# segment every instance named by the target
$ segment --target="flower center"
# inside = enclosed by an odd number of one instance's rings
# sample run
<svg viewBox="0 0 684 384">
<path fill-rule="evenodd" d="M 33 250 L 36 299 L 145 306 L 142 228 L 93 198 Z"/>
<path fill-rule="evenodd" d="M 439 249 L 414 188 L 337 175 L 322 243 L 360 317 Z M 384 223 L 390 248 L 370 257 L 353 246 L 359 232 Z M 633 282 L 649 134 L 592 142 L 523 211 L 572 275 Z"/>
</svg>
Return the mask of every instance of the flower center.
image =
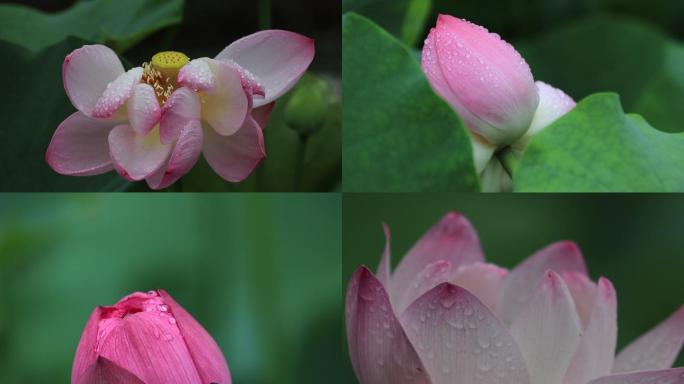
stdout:
<svg viewBox="0 0 684 384">
<path fill-rule="evenodd" d="M 143 63 L 143 74 L 142 81 L 152 86 L 159 102 L 162 106 L 166 102 L 178 85 L 176 81 L 180 69 L 189 62 L 189 58 L 184 53 L 173 51 L 164 51 L 154 55 L 150 63 Z"/>
</svg>

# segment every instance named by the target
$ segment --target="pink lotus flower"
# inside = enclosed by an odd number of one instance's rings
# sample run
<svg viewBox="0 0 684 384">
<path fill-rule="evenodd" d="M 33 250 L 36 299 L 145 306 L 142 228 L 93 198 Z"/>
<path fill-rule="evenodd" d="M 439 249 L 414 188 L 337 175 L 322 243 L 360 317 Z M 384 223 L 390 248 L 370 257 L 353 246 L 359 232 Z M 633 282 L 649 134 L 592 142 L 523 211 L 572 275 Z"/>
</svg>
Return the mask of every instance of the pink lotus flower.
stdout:
<svg viewBox="0 0 684 384">
<path fill-rule="evenodd" d="M 523 149 L 532 135 L 545 127 L 574 107 L 574 101 L 561 91 L 540 82 L 535 83 L 529 66 L 517 51 L 498 35 L 470 22 L 447 15 L 440 15 L 436 26 L 432 28 L 424 43 L 422 54 L 422 67 L 434 91 L 447 101 L 463 120 L 471 132 L 476 171 L 481 174 L 489 163 L 496 149 L 514 144 L 522 138 L 523 142 L 517 144 L 517 148 Z"/>
<path fill-rule="evenodd" d="M 477 384 L 684 384 L 684 368 L 670 369 L 684 341 L 684 307 L 658 326 L 626 347 L 615 357 L 617 327 L 615 291 L 610 281 L 602 276 L 596 284 L 589 279 L 581 253 L 574 243 L 566 241 L 555 243 L 537 252 L 511 271 L 485 262 L 478 236 L 466 218 L 456 213 L 449 213 L 414 245 L 395 270 L 390 274 L 389 232 L 386 227 L 387 243 L 376 275 L 361 266 L 350 279 L 346 299 L 346 327 L 351 360 L 361 384 Z"/>
<path fill-rule="evenodd" d="M 217 344 L 201 325 L 163 290 L 145 293 L 137 292 L 125 297 L 112 307 L 99 307 L 94 310 L 86 326 L 78 346 L 72 370 L 71 384 L 144 384 L 231 384 L 231 379 L 227 364 Z"/>
<path fill-rule="evenodd" d="M 239 182 L 246 178 L 265 156 L 262 130 L 266 125 L 275 101 L 295 84 L 313 60 L 314 45 L 311 39 L 295 33 L 268 29 L 245 37 L 228 46 L 213 59 L 203 58 L 192 60 L 180 52 L 162 52 L 154 55 L 150 63 L 125 71 L 114 51 L 102 45 L 89 45 L 76 50 L 66 57 L 63 67 L 63 78 L 67 95 L 78 111 L 67 118 L 57 129 L 47 150 L 46 159 L 50 166 L 59 174 L 79 176 L 95 175 L 115 169 L 126 179 L 132 181 L 145 180 L 152 189 L 160 189 L 171 185 L 191 169 L 202 152 L 210 166 L 226 181 Z"/>
</svg>

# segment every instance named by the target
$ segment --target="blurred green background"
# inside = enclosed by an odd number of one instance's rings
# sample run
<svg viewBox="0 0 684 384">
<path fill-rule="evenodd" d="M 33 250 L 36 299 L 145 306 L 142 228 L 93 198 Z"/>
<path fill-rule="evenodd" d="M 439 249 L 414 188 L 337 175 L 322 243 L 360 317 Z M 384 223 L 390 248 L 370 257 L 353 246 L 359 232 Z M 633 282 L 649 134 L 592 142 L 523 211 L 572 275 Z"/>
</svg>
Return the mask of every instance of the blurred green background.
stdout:
<svg viewBox="0 0 684 384">
<path fill-rule="evenodd" d="M 298 194 L 230 195 L 164 194 L 154 198 L 140 195 L 86 194 L 1 194 L 0 199 L 0 382 L 4 384 L 69 383 L 73 354 L 88 316 L 96 305 L 111 305 L 130 292 L 164 288 L 204 326 L 219 344 L 227 359 L 236 383 L 321 383 L 350 383 L 343 366 L 346 359 L 342 352 L 341 283 L 340 196 L 335 194 Z"/>
<path fill-rule="evenodd" d="M 465 214 L 478 232 L 487 261 L 509 268 L 513 267 L 537 250 L 557 240 L 572 240 L 578 243 L 583 253 L 592 278 L 607 277 L 614 283 L 618 298 L 618 347 L 623 346 L 667 317 L 684 303 L 684 287 L 681 276 L 684 265 L 684 237 L 681 232 L 684 225 L 684 195 L 597 195 L 575 194 L 556 195 L 544 194 L 509 195 L 441 194 L 345 194 L 343 202 L 343 283 L 345 287 L 352 273 L 359 265 L 365 264 L 375 271 L 385 242 L 380 223 L 386 222 L 391 228 L 393 265 L 396 266 L 414 242 L 448 211 L 455 210 Z M 677 366 L 684 366 L 684 354 L 680 354 Z M 347 356 L 348 371 L 352 367 Z"/>
<path fill-rule="evenodd" d="M 4 74 L 5 97 L 0 97 L 0 114 L 6 117 L 0 136 L 0 191 L 147 191 L 145 182 L 128 183 L 113 172 L 94 177 L 65 177 L 53 172 L 44 160 L 46 149 L 57 126 L 74 111 L 63 88 L 61 69 L 65 55 L 85 44 L 102 43 L 113 48 L 121 57 L 126 67 L 139 66 L 159 51 L 174 50 L 186 53 L 190 58 L 213 57 L 233 41 L 263 29 L 285 29 L 312 37 L 316 44 L 316 55 L 306 75 L 293 91 L 280 98 L 264 133 L 267 157 L 250 177 L 240 183 L 228 183 L 215 174 L 201 157 L 192 171 L 170 189 L 180 191 L 325 191 L 339 189 L 341 156 L 340 77 L 341 65 L 340 0 L 17 0 L 0 2 L 0 69 Z"/>
</svg>

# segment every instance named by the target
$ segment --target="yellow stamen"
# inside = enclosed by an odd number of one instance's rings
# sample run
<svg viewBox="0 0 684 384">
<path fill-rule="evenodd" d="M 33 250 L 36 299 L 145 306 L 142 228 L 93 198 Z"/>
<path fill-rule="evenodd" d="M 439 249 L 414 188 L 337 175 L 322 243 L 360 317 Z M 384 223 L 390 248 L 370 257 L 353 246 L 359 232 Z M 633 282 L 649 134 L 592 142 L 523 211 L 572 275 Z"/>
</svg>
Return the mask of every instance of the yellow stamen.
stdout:
<svg viewBox="0 0 684 384">
<path fill-rule="evenodd" d="M 142 81 L 152 86 L 161 105 L 165 103 L 173 92 L 178 86 L 176 80 L 180 69 L 189 62 L 189 58 L 184 54 L 180 52 L 170 51 L 166 51 L 155 54 L 152 58 L 151 63 L 143 63 L 143 77 Z"/>
</svg>

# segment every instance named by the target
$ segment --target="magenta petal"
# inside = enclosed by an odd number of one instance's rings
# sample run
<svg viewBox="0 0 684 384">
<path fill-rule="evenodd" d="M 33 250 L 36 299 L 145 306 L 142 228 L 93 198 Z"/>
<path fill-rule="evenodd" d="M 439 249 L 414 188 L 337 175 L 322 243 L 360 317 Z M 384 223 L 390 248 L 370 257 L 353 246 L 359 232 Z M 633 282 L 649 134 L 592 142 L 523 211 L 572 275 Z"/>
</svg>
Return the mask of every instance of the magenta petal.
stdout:
<svg viewBox="0 0 684 384">
<path fill-rule="evenodd" d="M 95 348 L 97 343 L 98 333 L 98 326 L 101 316 L 102 308 L 98 307 L 91 314 L 80 339 L 76 352 L 72 368 L 71 381 L 72 384 L 78 384 L 79 380 L 86 371 L 96 362 L 97 356 Z"/>
<path fill-rule="evenodd" d="M 184 87 L 187 87 L 197 92 L 213 92 L 215 88 L 216 82 L 213 72 L 207 59 L 196 59 L 191 61 L 180 69 L 177 80 L 180 85 Z"/>
<path fill-rule="evenodd" d="M 241 129 L 231 136 L 224 136 L 217 134 L 212 128 L 204 126 L 204 136 L 203 153 L 211 168 L 224 179 L 231 182 L 239 182 L 243 180 L 252 173 L 252 172 L 265 156 L 262 130 L 250 116 Z"/>
<path fill-rule="evenodd" d="M 160 295 L 169 308 L 176 320 L 191 356 L 198 371 L 203 383 L 231 384 L 231 378 L 227 363 L 220 349 L 214 340 L 200 324 L 164 290 L 159 290 Z"/>
<path fill-rule="evenodd" d="M 681 349 L 684 342 L 684 306 L 681 306 L 674 314 L 651 330 L 634 341 L 625 347 L 617 356 L 614 363 L 613 372 L 621 372 L 641 370 L 656 370 L 670 368 L 675 361 Z"/>
<path fill-rule="evenodd" d="M 436 286 L 445 282 L 449 282 L 453 274 L 453 270 L 451 262 L 444 260 L 438 260 L 433 263 L 428 264 L 422 271 L 415 276 L 413 281 L 401 296 L 396 296 L 392 298 L 395 309 L 398 314 L 402 314 L 406 308 L 418 298 Z"/>
<path fill-rule="evenodd" d="M 303 74 L 313 59 L 315 52 L 314 41 L 297 33 L 279 30 L 264 30 L 242 38 L 232 43 L 216 56 L 216 60 L 232 60 L 255 76 L 263 86 L 265 90 L 265 98 L 254 100 L 255 107 L 267 104 L 275 100 L 290 89 Z"/>
<path fill-rule="evenodd" d="M 120 367 L 106 358 L 99 357 L 95 363 L 91 365 L 79 381 L 74 384 L 146 384 L 132 373 Z"/>
<path fill-rule="evenodd" d="M 90 118 L 80 112 L 76 112 L 63 121 L 56 130 L 46 151 L 46 160 L 52 169 L 58 173 L 65 175 L 80 176 L 89 176 L 104 173 L 113 169 L 107 140 L 109 133 L 116 123 L 109 121 Z"/>
<path fill-rule="evenodd" d="M 676 368 L 672 369 L 645 371 L 635 372 L 623 374 L 616 374 L 603 377 L 592 381 L 588 384 L 684 384 L 684 368 Z"/>
<path fill-rule="evenodd" d="M 104 45 L 85 45 L 69 54 L 65 59 L 63 64 L 62 73 L 65 90 L 72 104 L 85 115 L 91 116 L 96 104 L 107 88 L 108 84 L 116 79 L 125 72 L 124 68 L 115 52 Z"/>
<path fill-rule="evenodd" d="M 443 283 L 434 288 L 414 302 L 402 315 L 400 319 L 406 330 L 407 334 L 431 376 L 433 384 L 466 384 L 477 383 L 500 384 L 531 384 L 522 355 L 511 335 L 502 323 L 474 296 L 463 288 L 447 283 Z"/>
<path fill-rule="evenodd" d="M 462 214 L 452 212 L 447 214 L 422 237 L 409 251 L 397 267 L 392 277 L 391 292 L 391 297 L 402 297 L 419 274 L 427 266 L 440 260 L 449 261 L 454 269 L 470 263 L 484 261 L 484 257 L 477 234 L 468 220 Z"/>
<path fill-rule="evenodd" d="M 347 289 L 346 302 L 346 322 L 348 346 L 353 367 L 361 384 L 395 383 L 400 384 L 431 384 L 428 374 L 418 357 L 414 348 L 407 338 L 404 330 L 394 314 L 386 291 L 382 285 L 366 267 L 360 267 L 353 275 Z"/>
<path fill-rule="evenodd" d="M 168 315 L 162 316 L 158 311 L 130 313 L 122 319 L 110 319 L 117 324 L 111 325 L 108 332 L 103 334 L 98 346 L 99 355 L 106 358 L 139 378 L 146 384 L 199 384 L 203 383 L 190 353 L 184 336 L 177 325 L 177 320 Z"/>
<path fill-rule="evenodd" d="M 582 328 L 585 329 L 589 322 L 593 308 L 596 295 L 597 286 L 584 274 L 580 272 L 567 272 L 562 274 L 562 276 L 568 287 L 572 295 L 582 324 Z"/>
<path fill-rule="evenodd" d="M 142 83 L 135 86 L 131 98 L 128 100 L 127 107 L 128 116 L 131 127 L 136 130 L 139 134 L 146 135 L 152 128 L 158 124 L 161 117 L 161 109 L 154 90 L 149 84 Z"/>
<path fill-rule="evenodd" d="M 190 171 L 198 159 L 202 149 L 203 134 L 200 121 L 189 121 L 181 130 L 177 142 L 175 143 L 170 156 L 166 163 L 154 173 L 146 178 L 148 185 L 153 189 L 162 189 L 168 187 Z"/>
<path fill-rule="evenodd" d="M 511 271 L 504 282 L 500 304 L 500 316 L 505 323 L 511 324 L 517 315 L 523 308 L 534 292 L 545 271 L 552 270 L 558 273 L 573 272 L 578 272 L 586 275 L 586 267 L 580 249 L 574 242 L 566 241 L 560 241 L 543 248 L 525 260 Z"/>
</svg>

